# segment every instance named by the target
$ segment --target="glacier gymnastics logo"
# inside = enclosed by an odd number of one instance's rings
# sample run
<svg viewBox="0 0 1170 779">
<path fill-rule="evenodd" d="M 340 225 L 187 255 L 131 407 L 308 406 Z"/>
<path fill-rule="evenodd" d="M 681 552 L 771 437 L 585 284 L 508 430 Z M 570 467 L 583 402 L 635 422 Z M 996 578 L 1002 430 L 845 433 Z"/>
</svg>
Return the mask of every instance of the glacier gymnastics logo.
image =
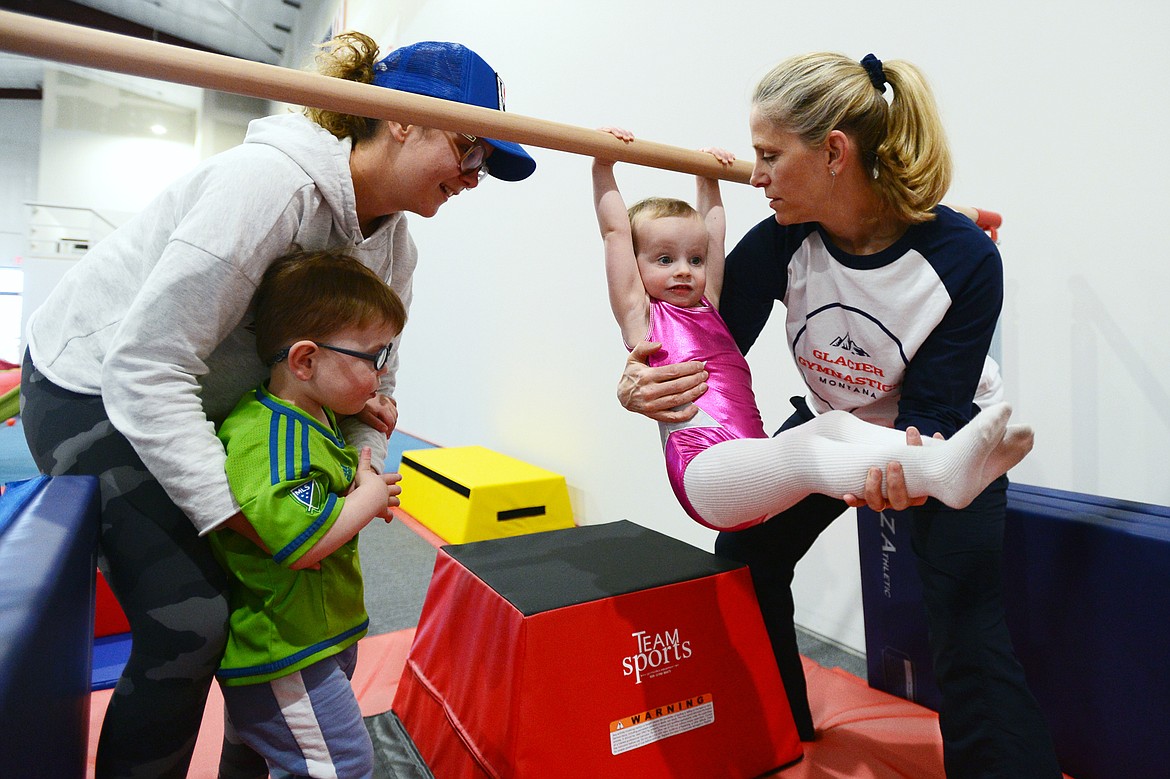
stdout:
<svg viewBox="0 0 1170 779">
<path fill-rule="evenodd" d="M 691 642 L 680 640 L 678 628 L 672 631 L 666 631 L 655 634 L 644 631 L 639 631 L 631 634 L 635 641 L 637 651 L 622 660 L 623 676 L 634 676 L 636 684 L 640 684 L 643 679 L 667 674 L 683 660 L 690 658 L 693 653 Z"/>
</svg>

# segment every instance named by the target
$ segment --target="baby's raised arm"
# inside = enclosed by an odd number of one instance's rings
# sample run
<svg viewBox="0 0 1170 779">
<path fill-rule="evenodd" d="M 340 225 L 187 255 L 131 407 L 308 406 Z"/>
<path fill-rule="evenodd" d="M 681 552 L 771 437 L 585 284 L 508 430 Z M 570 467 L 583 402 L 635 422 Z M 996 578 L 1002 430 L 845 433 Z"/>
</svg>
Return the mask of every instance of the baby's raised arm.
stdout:
<svg viewBox="0 0 1170 779">
<path fill-rule="evenodd" d="M 614 161 L 595 158 L 592 169 L 595 211 L 604 246 L 606 274 L 611 308 L 626 344 L 631 347 L 645 338 L 648 325 L 648 299 L 639 273 L 626 206 L 617 185 L 613 170 Z M 601 128 L 601 132 L 607 132 L 627 143 L 633 141 L 633 134 L 619 128 Z"/>
<path fill-rule="evenodd" d="M 704 177 L 696 177 L 696 201 L 697 209 L 704 221 L 709 236 L 706 263 L 706 280 L 705 295 L 717 309 L 722 289 L 725 255 L 726 217 L 718 180 Z M 717 147 L 707 147 L 699 150 L 711 154 L 724 165 L 729 165 L 735 161 L 735 154 Z"/>
</svg>

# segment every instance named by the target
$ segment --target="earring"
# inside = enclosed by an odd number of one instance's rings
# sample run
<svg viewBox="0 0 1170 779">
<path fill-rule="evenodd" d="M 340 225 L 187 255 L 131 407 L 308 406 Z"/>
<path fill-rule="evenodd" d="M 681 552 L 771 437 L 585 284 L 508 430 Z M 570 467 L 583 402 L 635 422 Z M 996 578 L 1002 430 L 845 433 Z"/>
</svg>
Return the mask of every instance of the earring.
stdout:
<svg viewBox="0 0 1170 779">
<path fill-rule="evenodd" d="M 835 177 L 837 174 L 836 170 L 834 169 L 830 169 L 830 173 L 831 177 Z"/>
</svg>

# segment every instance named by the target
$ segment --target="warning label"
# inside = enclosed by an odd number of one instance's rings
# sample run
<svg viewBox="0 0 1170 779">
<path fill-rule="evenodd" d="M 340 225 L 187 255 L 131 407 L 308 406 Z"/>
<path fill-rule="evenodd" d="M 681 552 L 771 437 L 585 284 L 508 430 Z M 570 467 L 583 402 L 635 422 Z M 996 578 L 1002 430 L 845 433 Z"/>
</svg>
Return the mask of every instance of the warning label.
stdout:
<svg viewBox="0 0 1170 779">
<path fill-rule="evenodd" d="M 703 694 L 664 706 L 657 707 L 610 723 L 611 753 L 616 755 L 654 743 L 658 741 L 712 724 L 714 720 L 713 698 L 712 694 Z"/>
</svg>

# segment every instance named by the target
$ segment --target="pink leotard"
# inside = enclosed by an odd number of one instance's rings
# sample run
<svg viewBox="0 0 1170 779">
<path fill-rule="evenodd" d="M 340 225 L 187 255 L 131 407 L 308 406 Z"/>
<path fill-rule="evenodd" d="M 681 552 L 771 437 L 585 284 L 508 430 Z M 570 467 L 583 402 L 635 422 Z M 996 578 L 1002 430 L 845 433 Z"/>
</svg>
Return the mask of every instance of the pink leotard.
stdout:
<svg viewBox="0 0 1170 779">
<path fill-rule="evenodd" d="M 734 439 L 767 437 L 752 391 L 750 369 L 717 310 L 704 297 L 698 307 L 681 308 L 659 300 L 650 300 L 650 320 L 647 340 L 661 342 L 663 347 L 649 358 L 651 366 L 698 360 L 706 362 L 708 390 L 695 403 L 701 410 L 690 421 L 672 424 L 660 423 L 668 478 L 679 502 L 691 517 L 702 524 L 709 526 L 696 512 L 686 495 L 683 479 L 687 467 L 693 458 L 714 444 Z"/>
</svg>

